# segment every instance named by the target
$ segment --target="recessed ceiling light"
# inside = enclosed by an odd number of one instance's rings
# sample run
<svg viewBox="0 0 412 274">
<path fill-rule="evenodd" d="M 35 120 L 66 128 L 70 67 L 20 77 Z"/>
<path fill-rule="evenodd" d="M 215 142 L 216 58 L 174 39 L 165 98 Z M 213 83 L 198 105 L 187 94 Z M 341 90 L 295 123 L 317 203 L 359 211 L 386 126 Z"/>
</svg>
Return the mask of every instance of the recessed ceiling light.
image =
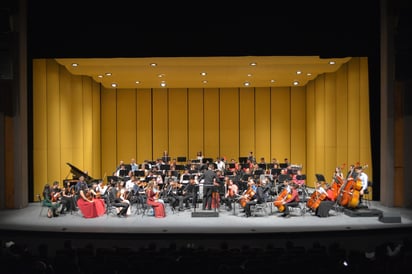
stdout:
<svg viewBox="0 0 412 274">
<path fill-rule="evenodd" d="M 114 88 L 116 88 L 118 86 L 117 83 L 113 83 L 110 85 Z"/>
<path fill-rule="evenodd" d="M 71 66 L 74 67 L 78 67 L 80 65 L 77 63 L 72 63 Z"/>
<path fill-rule="evenodd" d="M 300 71 L 296 71 L 296 74 L 299 75 L 303 72 Z"/>
<path fill-rule="evenodd" d="M 295 80 L 294 82 L 293 80 L 293 85 L 295 86 L 299 85 L 299 81 Z"/>
<path fill-rule="evenodd" d="M 205 72 L 201 72 L 200 75 L 202 76 L 206 76 L 208 74 Z"/>
<path fill-rule="evenodd" d="M 103 78 L 103 75 L 99 75 L 96 77 L 100 78 Z"/>
<path fill-rule="evenodd" d="M 135 81 L 136 84 L 140 84 L 140 81 Z"/>
<path fill-rule="evenodd" d="M 248 65 L 252 66 L 257 66 L 257 63 L 255 62 L 253 62 Z"/>
<path fill-rule="evenodd" d="M 335 65 L 337 63 L 334 61 L 329 61 L 330 66 L 331 65 Z"/>
<path fill-rule="evenodd" d="M 111 76 L 113 74 L 109 72 L 108 72 L 104 74 L 107 76 Z"/>
<path fill-rule="evenodd" d="M 165 87 L 166 86 L 166 82 L 162 81 L 160 84 L 161 87 Z"/>
<path fill-rule="evenodd" d="M 155 63 L 150 63 L 151 68 L 152 67 L 156 67 L 158 65 Z"/>
<path fill-rule="evenodd" d="M 244 82 L 244 86 L 250 86 L 250 82 L 246 82 L 248 81 Z"/>
</svg>

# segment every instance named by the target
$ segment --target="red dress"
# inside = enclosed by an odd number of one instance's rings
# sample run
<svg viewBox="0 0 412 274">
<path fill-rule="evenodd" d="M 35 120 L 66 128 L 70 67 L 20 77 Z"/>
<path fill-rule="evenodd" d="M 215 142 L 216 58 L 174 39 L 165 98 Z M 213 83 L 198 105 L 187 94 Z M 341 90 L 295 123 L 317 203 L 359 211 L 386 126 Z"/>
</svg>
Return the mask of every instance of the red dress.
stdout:
<svg viewBox="0 0 412 274">
<path fill-rule="evenodd" d="M 165 207 L 163 203 L 155 200 L 156 193 L 153 190 L 149 189 L 146 194 L 147 198 L 146 203 L 149 205 L 153 207 L 154 212 L 154 216 L 157 218 L 162 218 L 166 216 L 165 211 Z"/>
<path fill-rule="evenodd" d="M 105 203 L 103 199 L 95 198 L 94 198 L 92 203 L 83 199 L 84 198 L 79 198 L 77 202 L 77 204 L 84 218 L 93 218 L 98 217 L 104 215 L 106 210 L 105 207 Z"/>
</svg>

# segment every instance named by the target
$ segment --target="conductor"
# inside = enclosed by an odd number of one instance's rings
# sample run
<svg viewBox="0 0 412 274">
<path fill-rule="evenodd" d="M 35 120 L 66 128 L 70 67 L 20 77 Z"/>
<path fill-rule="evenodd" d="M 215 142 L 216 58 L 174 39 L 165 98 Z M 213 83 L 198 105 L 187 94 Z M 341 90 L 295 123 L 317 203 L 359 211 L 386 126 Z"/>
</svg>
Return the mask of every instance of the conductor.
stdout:
<svg viewBox="0 0 412 274">
<path fill-rule="evenodd" d="M 212 208 L 212 194 L 214 186 L 218 179 L 216 172 L 214 170 L 214 165 L 213 163 L 209 163 L 208 168 L 203 174 L 203 181 L 204 179 L 203 187 L 202 208 L 204 210 L 211 210 Z"/>
</svg>

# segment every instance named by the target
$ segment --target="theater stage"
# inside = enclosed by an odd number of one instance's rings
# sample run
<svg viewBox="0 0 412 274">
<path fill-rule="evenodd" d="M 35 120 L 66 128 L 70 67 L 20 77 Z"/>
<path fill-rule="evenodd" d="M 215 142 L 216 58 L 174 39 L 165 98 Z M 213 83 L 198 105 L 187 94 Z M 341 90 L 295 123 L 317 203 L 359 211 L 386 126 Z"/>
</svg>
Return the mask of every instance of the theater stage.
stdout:
<svg viewBox="0 0 412 274">
<path fill-rule="evenodd" d="M 280 217 L 276 207 L 267 206 L 267 214 L 260 213 L 247 219 L 236 207 L 234 211 L 227 211 L 223 208 L 212 217 L 202 217 L 202 211 L 197 210 L 197 217 L 193 217 L 193 210 L 178 211 L 174 212 L 167 206 L 167 216 L 163 218 L 157 218 L 136 213 L 134 207 L 131 215 L 126 218 L 120 218 L 113 214 L 105 215 L 92 219 L 84 219 L 80 213 L 74 212 L 54 218 L 46 218 L 47 208 L 41 212 L 41 203 L 30 203 L 27 208 L 0 211 L 0 228 L 2 232 L 2 240 L 21 238 L 34 244 L 39 242 L 70 238 L 84 243 L 85 239 L 93 241 L 95 245 L 107 241 L 118 244 L 125 244 L 130 243 L 131 239 L 139 240 L 143 245 L 149 241 L 157 241 L 167 243 L 171 241 L 191 242 L 196 241 L 200 244 L 217 245 L 224 239 L 235 244 L 248 244 L 249 242 L 266 244 L 269 240 L 273 240 L 280 244 L 291 239 L 310 242 L 317 240 L 327 243 L 342 239 L 344 244 L 350 244 L 346 239 L 357 239 L 356 242 L 362 241 L 365 245 L 386 241 L 399 241 L 406 237 L 410 237 L 412 229 L 412 209 L 392 208 L 382 206 L 378 201 L 371 201 L 368 209 L 364 209 L 357 213 L 346 210 L 330 210 L 328 217 L 317 217 L 311 212 L 307 212 L 302 215 L 299 210 L 292 211 L 291 218 Z"/>
</svg>

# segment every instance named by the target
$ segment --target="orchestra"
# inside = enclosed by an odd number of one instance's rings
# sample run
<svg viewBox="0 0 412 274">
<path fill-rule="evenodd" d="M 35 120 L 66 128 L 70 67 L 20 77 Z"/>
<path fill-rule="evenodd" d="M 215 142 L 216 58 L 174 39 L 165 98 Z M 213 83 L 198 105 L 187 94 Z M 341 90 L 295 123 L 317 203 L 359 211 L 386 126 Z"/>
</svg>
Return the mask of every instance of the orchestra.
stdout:
<svg viewBox="0 0 412 274">
<path fill-rule="evenodd" d="M 138 164 L 133 157 L 129 165 L 121 160 L 113 172 L 113 176 L 108 176 L 106 185 L 104 179 L 94 179 L 86 171 L 82 171 L 68 162 L 74 179 L 65 179 L 61 189 L 56 181 L 51 188 L 50 198 L 51 202 L 57 202 L 62 205 L 60 214 L 70 211 L 78 211 L 79 198 L 83 200 L 82 204 L 106 197 L 108 186 L 113 185 L 118 189 L 116 198 L 120 202 L 128 204 L 127 211 L 122 216 L 131 216 L 133 205 L 143 208 L 147 202 L 149 190 L 151 194 L 151 203 L 160 204 L 180 211 L 195 210 L 199 201 L 203 204 L 203 210 L 218 209 L 223 204 L 228 212 L 236 206 L 243 210 L 249 202 L 256 198 L 257 185 L 264 186 L 265 201 L 270 201 L 272 210 L 284 214 L 281 216 L 290 215 L 287 206 L 298 204 L 309 212 L 317 213 L 319 207 L 324 201 L 347 208 L 356 208 L 360 204 L 367 179 L 367 175 L 362 171 L 368 166 L 362 166 L 358 163 L 349 167 L 346 177 L 342 176 L 345 165 L 335 168 L 331 184 L 326 183 L 324 178 L 315 182 L 315 186 L 312 190 L 306 186 L 306 177 L 301 164 L 293 164 L 286 158 L 282 164 L 274 157 L 271 162 L 266 162 L 264 157 L 260 157 L 258 162 L 251 151 L 248 157 L 240 157 L 238 162 L 232 158 L 228 161 L 223 157 L 217 157 L 215 161 L 205 156 L 199 151 L 195 159 L 190 159 L 182 165 L 164 151 L 162 157 L 154 161 L 146 160 Z M 292 201 L 291 197 L 297 193 L 298 197 Z M 161 217 L 166 216 L 164 212 L 157 213 Z M 100 210 L 97 216 L 102 215 Z"/>
</svg>

